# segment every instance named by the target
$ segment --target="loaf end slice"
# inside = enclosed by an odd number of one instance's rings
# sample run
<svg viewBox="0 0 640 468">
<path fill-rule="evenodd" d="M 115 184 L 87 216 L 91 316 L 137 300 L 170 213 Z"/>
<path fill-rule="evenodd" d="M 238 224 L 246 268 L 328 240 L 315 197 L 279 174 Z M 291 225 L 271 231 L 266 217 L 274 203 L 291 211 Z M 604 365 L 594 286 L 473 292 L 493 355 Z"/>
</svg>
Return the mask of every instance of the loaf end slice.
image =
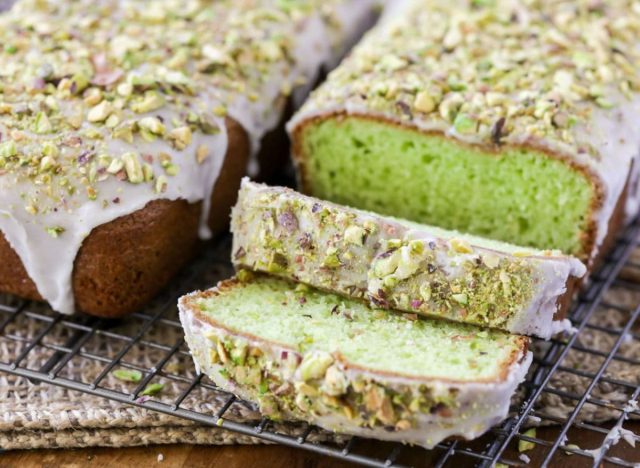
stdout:
<svg viewBox="0 0 640 468">
<path fill-rule="evenodd" d="M 223 280 L 215 289 L 194 293 L 179 299 L 180 317 L 195 364 L 220 387 L 256 404 L 263 415 L 275 420 L 303 420 L 334 431 L 431 447 L 449 437 L 475 438 L 506 417 L 511 396 L 524 377 L 531 361 L 528 338 L 445 321 L 412 320 L 401 314 L 371 309 L 365 304 L 308 288 L 285 280 L 245 272 L 240 279 Z"/>
<path fill-rule="evenodd" d="M 576 280 L 585 273 L 585 267 L 579 260 L 554 252 L 524 248 L 366 212 L 305 196 L 286 188 L 261 185 L 244 179 L 232 216 L 233 260 L 237 267 L 262 271 L 288 278 L 349 297 L 369 301 L 375 306 L 501 329 L 520 334 L 535 335 L 545 338 L 571 325 L 564 317 Z"/>
</svg>

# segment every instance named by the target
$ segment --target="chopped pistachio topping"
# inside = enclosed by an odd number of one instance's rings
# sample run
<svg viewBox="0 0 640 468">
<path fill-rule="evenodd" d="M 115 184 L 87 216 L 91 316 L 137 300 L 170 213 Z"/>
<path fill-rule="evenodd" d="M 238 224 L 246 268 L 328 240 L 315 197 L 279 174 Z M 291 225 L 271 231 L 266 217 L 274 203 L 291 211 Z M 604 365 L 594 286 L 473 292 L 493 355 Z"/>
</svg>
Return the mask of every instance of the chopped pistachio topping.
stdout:
<svg viewBox="0 0 640 468">
<path fill-rule="evenodd" d="M 112 104 L 105 99 L 98 104 L 90 109 L 87 116 L 88 121 L 93 123 L 98 122 L 104 122 L 109 116 L 113 110 Z"/>
<path fill-rule="evenodd" d="M 531 450 L 535 448 L 536 444 L 532 442 L 522 439 L 518 440 L 518 451 L 523 452 Z M 536 436 L 536 427 L 531 428 L 524 432 L 524 435 L 528 437 L 535 438 Z"/>
<path fill-rule="evenodd" d="M 201 145 L 197 148 L 196 153 L 196 161 L 200 164 L 201 164 L 208 158 L 209 154 L 209 148 L 205 145 Z"/>
<path fill-rule="evenodd" d="M 233 260 L 236 265 L 283 276 L 359 299 L 369 299 L 375 307 L 396 309 L 411 313 L 444 317 L 452 320 L 507 329 L 513 318 L 529 306 L 543 277 L 534 253 L 514 246 L 504 252 L 473 247 L 467 239 L 459 237 L 429 237 L 423 230 L 424 238 L 414 238 L 417 234 L 412 230 L 416 225 L 388 218 L 372 218 L 355 210 L 326 203 L 283 189 L 248 183 L 242 187 L 232 219 L 234 238 Z"/>
<path fill-rule="evenodd" d="M 458 253 L 472 253 L 473 251 L 472 247 L 471 246 L 467 241 L 462 239 L 455 238 L 450 240 L 450 244 L 453 250 Z"/>
<path fill-rule="evenodd" d="M 153 396 L 159 394 L 164 388 L 164 384 L 158 383 L 154 383 L 146 386 L 144 390 L 139 394 L 142 396 Z"/>
<path fill-rule="evenodd" d="M 142 381 L 142 374 L 139 370 L 123 369 L 119 369 L 112 372 L 113 376 L 119 380 L 136 383 Z"/>
<path fill-rule="evenodd" d="M 222 334 L 212 331 L 208 337 L 213 345 L 205 359 L 223 378 L 234 382 L 250 394 L 252 400 L 257 401 L 263 414 L 273 420 L 280 420 L 291 414 L 304 419 L 307 414 L 326 415 L 335 414 L 346 417 L 358 426 L 371 428 L 385 427 L 392 431 L 407 430 L 415 426 L 418 414 L 429 413 L 449 417 L 457 410 L 456 403 L 457 390 L 452 388 L 448 391 L 436 391 L 426 385 L 384 385 L 373 378 L 359 377 L 355 380 L 350 380 L 342 367 L 335 362 L 332 354 L 316 351 L 311 351 L 302 355 L 292 351 L 282 351 L 276 357 L 263 348 L 253 346 L 242 338 Z M 231 359 L 235 355 L 241 355 L 242 359 Z"/>
<path fill-rule="evenodd" d="M 47 233 L 51 236 L 55 238 L 59 237 L 65 230 L 64 228 L 57 226 L 55 227 L 50 227 L 46 229 Z"/>
<path fill-rule="evenodd" d="M 590 0 L 566 1 L 534 0 L 523 2 L 504 0 L 479 1 L 413 0 L 403 11 L 369 34 L 305 105 L 305 109 L 314 110 L 344 105 L 386 115 L 404 121 L 419 121 L 432 128 L 446 130 L 465 139 L 493 146 L 508 143 L 557 144 L 571 152 L 596 155 L 595 150 L 578 138 L 577 127 L 589 126 L 594 110 L 614 108 L 640 90 L 640 50 L 637 39 L 640 35 L 640 6 L 633 0 L 595 1 Z"/>
<path fill-rule="evenodd" d="M 303 0 L 296 2 L 265 0 L 176 1 L 123 2 L 118 0 L 62 2 L 44 2 L 37 0 L 20 0 L 0 20 L 0 177 L 23 190 L 24 208 L 33 215 L 75 208 L 88 200 L 109 206 L 114 190 L 101 190 L 102 183 L 145 184 L 152 195 L 166 192 L 182 165 L 206 164 L 213 149 L 202 136 L 220 133 L 220 118 L 227 116 L 228 108 L 242 98 L 255 102 L 272 79 L 293 70 L 293 52 L 300 29 L 310 15 L 319 13 L 331 30 L 340 33 L 334 17 L 340 0 Z M 162 150 L 172 153 L 170 159 L 160 157 Z M 124 189 L 118 199 L 128 196 Z"/>
<path fill-rule="evenodd" d="M 322 377 L 333 362 L 333 358 L 330 354 L 326 353 L 314 352 L 316 353 L 308 353 L 303 360 L 300 366 L 300 371 L 302 379 L 305 381 Z"/>
</svg>

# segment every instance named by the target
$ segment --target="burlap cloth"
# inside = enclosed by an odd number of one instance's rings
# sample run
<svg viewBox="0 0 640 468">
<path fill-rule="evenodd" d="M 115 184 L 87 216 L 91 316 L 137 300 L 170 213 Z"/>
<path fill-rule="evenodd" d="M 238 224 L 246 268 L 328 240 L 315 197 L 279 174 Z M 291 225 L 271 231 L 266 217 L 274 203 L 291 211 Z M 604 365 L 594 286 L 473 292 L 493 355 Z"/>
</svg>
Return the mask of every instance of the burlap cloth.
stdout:
<svg viewBox="0 0 640 468">
<path fill-rule="evenodd" d="M 46 384 L 37 384 L 23 378 L 0 373 L 0 447 L 7 449 L 96 446 L 127 446 L 147 444 L 180 442 L 210 444 L 248 443 L 252 440 L 228 432 L 195 425 L 189 421 Z M 0 335 L 0 360 L 7 362 L 18 356 L 26 343 L 16 343 L 16 337 L 31 338 L 42 329 L 43 323 L 20 314 L 17 321 L 8 326 L 4 334 L 13 340 Z M 104 369 L 104 362 L 88 358 L 76 358 L 69 362 L 60 375 L 66 378 L 87 382 L 92 381 Z M 84 352 L 107 359 L 112 358 L 126 342 L 96 335 L 82 348 Z M 121 361 L 147 368 L 154 366 L 163 355 L 162 351 L 149 346 L 135 346 Z M 221 395 L 197 389 L 193 393 L 193 403 L 189 408 L 212 414 L 220 407 Z M 157 324 L 143 337 L 146 341 L 172 345 L 181 337 L 179 328 Z M 162 370 L 188 378 L 194 375 L 193 365 L 185 354 L 180 354 Z M 54 353 L 45 347 L 38 347 L 29 354 L 23 367 L 39 369 Z M 42 341 L 49 345 L 65 344 L 74 334 L 67 326 L 53 328 Z M 134 337 L 142 322 L 135 319 L 129 319 L 109 327 L 108 332 Z M 158 379 L 166 385 L 158 399 L 168 400 L 179 395 L 183 388 L 170 379 Z M 133 389 L 135 385 L 119 381 L 110 373 L 101 386 L 112 389 Z M 238 404 L 231 409 L 236 416 L 249 419 L 257 417 L 248 408 Z M 35 304 L 28 304 L 26 308 L 48 315 L 46 308 Z M 10 299 L 0 297 L 0 304 Z"/>
<path fill-rule="evenodd" d="M 98 446 L 127 446 L 174 443 L 208 444 L 257 443 L 255 439 L 170 416 L 45 384 L 32 383 L 26 379 L 0 373 L 0 447 L 8 449 Z M 100 334 L 91 338 L 81 349 L 89 357 L 72 359 L 59 374 L 63 377 L 90 383 L 101 371 L 106 363 L 95 360 L 96 356 L 108 362 L 125 343 Z M 185 346 L 161 370 L 171 376 L 182 376 L 185 382 L 160 377 L 153 381 L 165 383 L 165 388 L 155 398 L 170 403 L 186 388 L 195 371 Z M 12 340 L 0 335 L 0 360 L 7 362 L 19 354 L 25 345 L 21 343 L 16 346 L 16 336 L 27 339 L 37 334 L 45 324 L 22 315 L 4 331 Z M 209 388 L 197 387 L 183 403 L 182 407 L 214 415 L 226 398 Z M 575 401 L 545 391 L 536 406 L 536 414 L 564 418 L 574 407 Z M 122 361 L 145 368 L 153 367 L 166 355 L 166 351 L 138 343 L 124 356 Z M 143 336 L 143 341 L 173 346 L 182 336 L 179 328 L 167 323 L 158 323 Z M 617 337 L 594 329 L 586 329 L 578 336 L 577 345 L 595 349 L 608 353 Z M 603 362 L 603 357 L 571 349 L 562 366 L 594 373 Z M 618 385 L 599 383 L 590 396 L 624 406 L 630 397 L 630 390 Z M 550 387 L 582 395 L 590 380 L 565 372 L 556 372 Z M 605 376 L 640 385 L 640 367 L 614 359 L 607 369 Z M 596 311 L 590 322 L 620 329 L 627 321 L 630 312 L 601 307 Z M 606 301 L 632 311 L 640 302 L 640 290 L 633 292 L 627 288 L 614 287 L 607 294 Z M 619 411 L 587 403 L 578 415 L 578 420 L 600 422 L 619 417 Z M 618 355 L 640 360 L 640 342 L 636 330 L 626 338 L 619 351 Z M 53 350 L 37 346 L 28 356 L 25 366 L 36 370 L 51 357 Z M 107 331 L 134 337 L 143 322 L 134 318 L 111 326 Z M 238 421 L 258 420 L 258 415 L 242 403 L 234 403 L 227 415 Z M 73 333 L 67 327 L 55 326 L 42 342 L 49 344 L 64 344 Z M 210 284 L 230 273 L 230 266 L 221 261 L 211 267 L 201 281 Z M 115 389 L 132 389 L 134 385 L 118 381 L 110 373 L 100 386 Z M 621 276 L 635 280 L 640 270 L 628 267 Z M 301 429 L 282 425 L 279 430 L 296 432 Z M 205 285 L 191 283 L 182 286 L 185 290 Z M 176 319 L 170 306 L 165 318 Z M 636 251 L 633 258 L 640 261 L 640 251 Z M 327 438 L 327 434 L 319 432 L 315 437 Z M 30 311 L 37 307 L 47 310 L 41 306 L 30 304 Z M 11 299 L 0 298 L 0 304 Z"/>
<path fill-rule="evenodd" d="M 27 379 L 0 372 L 0 448 L 5 449 L 110 446 L 115 447 L 171 443 L 216 444 L 262 443 L 258 439 L 194 423 L 186 419 L 171 416 L 48 384 L 38 384 Z M 149 317 L 162 310 L 162 316 L 119 361 L 143 370 L 156 366 L 183 337 L 175 306 L 177 297 L 191 290 L 207 288 L 232 275 L 233 270 L 229 262 L 229 239 L 223 239 L 217 245 L 206 250 L 202 258 L 191 267 L 163 297 L 159 297 L 144 313 Z M 89 383 L 97 377 L 127 342 L 119 337 L 134 339 L 146 322 L 145 317 L 133 317 L 100 326 L 101 333 L 94 335 L 81 348 L 82 356 L 75 357 L 66 364 L 57 376 L 71 380 Z M 161 383 L 165 386 L 153 399 L 172 404 L 187 389 L 196 372 L 185 343 L 162 368 L 161 374 L 150 383 Z M 0 334 L 0 362 L 12 362 L 48 323 L 22 312 Z M 75 331 L 63 322 L 48 332 L 41 341 L 44 346 L 36 346 L 19 366 L 38 371 L 55 353 L 55 346 L 72 346 Z M 197 386 L 181 404 L 181 408 L 214 415 L 230 397 L 214 389 L 211 382 L 207 380 L 204 386 Z M 260 423 L 260 416 L 247 403 L 235 402 L 223 416 L 236 421 Z M 103 388 L 131 392 L 137 384 L 124 382 L 114 377 L 113 370 L 98 385 Z M 27 303 L 24 310 L 50 317 L 55 316 L 45 304 Z M 274 430 L 298 436 L 306 427 L 302 425 L 277 424 Z M 326 432 L 316 431 L 309 436 L 310 441 L 343 440 Z M 21 303 L 15 298 L 0 295 L 0 306 L 13 306 Z M 69 321 L 82 323 L 90 317 L 71 317 Z M 7 316 L 0 313 L 0 321 Z"/>
</svg>

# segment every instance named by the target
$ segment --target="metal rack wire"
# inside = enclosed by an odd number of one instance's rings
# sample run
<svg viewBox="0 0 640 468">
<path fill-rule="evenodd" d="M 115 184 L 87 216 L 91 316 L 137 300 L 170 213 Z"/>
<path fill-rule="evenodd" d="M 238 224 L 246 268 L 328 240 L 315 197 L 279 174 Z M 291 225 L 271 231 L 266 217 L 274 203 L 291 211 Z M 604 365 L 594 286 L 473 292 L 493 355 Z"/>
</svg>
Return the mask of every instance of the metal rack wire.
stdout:
<svg viewBox="0 0 640 468">
<path fill-rule="evenodd" d="M 599 466 L 602 462 L 612 466 L 640 466 L 640 453 L 619 451 L 615 430 L 640 416 L 637 406 L 610 401 L 593 395 L 592 391 L 599 385 L 614 387 L 631 402 L 640 396 L 640 360 L 620 353 L 620 348 L 631 340 L 640 340 L 640 283 L 626 280 L 620 271 L 637 271 L 640 278 L 640 265 L 629 259 L 640 233 L 640 223 L 637 221 L 627 228 L 588 288 L 575 303 L 570 314 L 577 333 L 536 345 L 540 348 L 526 382 L 522 386 L 521 401 L 512 408 L 512 416 L 477 442 L 447 441 L 430 451 L 393 444 L 371 443 L 355 436 L 338 442 L 317 442 L 313 435 L 323 433 L 319 428 L 303 425 L 294 435 L 266 419 L 247 422 L 231 416 L 230 408 L 241 403 L 234 396 L 223 392 L 204 376 L 171 370 L 169 364 L 175 357 L 188 358 L 188 351 L 181 337 L 170 343 L 156 339 L 163 331 L 180 329 L 175 306 L 177 297 L 188 290 L 208 286 L 228 273 L 228 237 L 211 247 L 172 290 L 165 293 L 149 308 L 126 319 L 139 324 L 125 333 L 109 321 L 83 316 L 61 316 L 40 305 L 0 296 L 0 340 L 7 340 L 20 346 L 20 354 L 9 360 L 0 355 L 0 371 L 28 378 L 34 382 L 55 385 L 190 420 L 202 424 L 369 466 L 472 466 L 519 465 L 530 458 L 538 465 L 556 465 L 570 455 L 572 465 Z M 156 396 L 140 397 L 147 384 L 159 378 L 180 384 L 182 389 L 171 401 Z M 64 369 L 77 358 L 100 364 L 103 369 L 90 380 L 69 377 Z M 138 370 L 145 376 L 131 388 L 107 385 L 107 376 L 119 367 Z M 225 399 L 215 415 L 188 403 L 195 390 L 204 390 Z M 124 357 L 137 345 L 153 349 L 158 357 L 152 366 L 131 365 Z M 613 415 L 611 424 L 600 426 L 584 421 L 580 414 L 588 406 L 607 409 Z M 570 411 L 561 417 L 540 410 L 540 400 L 550 396 L 561 399 Z M 565 359 L 571 353 L 580 353 L 599 362 L 596 372 L 565 364 Z M 606 310 L 614 310 L 625 316 L 624 326 L 606 326 L 591 319 Z M 582 380 L 584 391 L 576 393 L 552 384 L 563 375 Z M 581 448 L 567 442 L 567 434 L 573 439 L 576 432 L 593 439 L 600 450 Z M 585 333 L 600 333 L 609 337 L 610 346 L 606 349 L 590 346 Z M 629 305 L 612 303 L 606 298 L 613 288 L 627 291 L 631 298 Z M 638 378 L 618 379 L 608 371 L 613 362 L 633 370 L 627 374 Z M 15 332 L 15 324 L 22 321 L 38 324 L 37 331 L 30 336 Z M 48 350 L 48 359 L 35 365 L 28 358 L 35 348 Z M 119 350 L 114 353 L 101 353 L 88 346 L 93 340 Z M 533 434 L 524 429 L 532 421 L 555 426 Z M 54 329 L 66 329 L 65 341 L 48 340 Z M 524 442 L 533 447 L 524 458 L 517 447 Z"/>
</svg>

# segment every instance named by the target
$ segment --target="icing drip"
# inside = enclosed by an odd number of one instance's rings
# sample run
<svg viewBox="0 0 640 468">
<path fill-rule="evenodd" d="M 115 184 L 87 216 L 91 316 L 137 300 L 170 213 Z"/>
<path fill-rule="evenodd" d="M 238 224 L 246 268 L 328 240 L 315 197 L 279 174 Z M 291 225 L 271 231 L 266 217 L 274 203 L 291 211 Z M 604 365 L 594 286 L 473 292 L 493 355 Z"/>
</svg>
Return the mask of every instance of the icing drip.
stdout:
<svg viewBox="0 0 640 468">
<path fill-rule="evenodd" d="M 211 196 L 229 146 L 225 116 L 238 121 L 249 134 L 254 154 L 258 149 L 261 137 L 279 123 L 289 94 L 306 90 L 323 65 L 333 63 L 345 49 L 329 45 L 327 37 L 339 44 L 352 42 L 372 20 L 374 0 L 308 0 L 291 7 L 272 0 L 205 2 L 141 2 L 134 0 L 52 1 L 45 5 L 25 0 L 0 17 L 2 50 L 0 80 L 0 230 L 19 256 L 41 295 L 58 311 L 71 314 L 75 309 L 71 281 L 74 261 L 83 241 L 96 227 L 137 211 L 156 199 L 203 201 L 199 236 L 204 239 L 212 236 L 207 225 Z"/>
<path fill-rule="evenodd" d="M 624 412 L 622 417 L 610 430 L 605 437 L 601 446 L 595 449 L 584 450 L 584 452 L 592 456 L 595 462 L 594 465 L 598 465 L 611 448 L 619 443 L 620 439 L 624 439 L 626 443 L 635 448 L 636 440 L 640 439 L 640 437 L 630 430 L 623 428 L 623 424 L 629 417 L 629 413 L 638 409 L 638 402 L 634 400 L 630 400 L 624 408 Z"/>
</svg>

